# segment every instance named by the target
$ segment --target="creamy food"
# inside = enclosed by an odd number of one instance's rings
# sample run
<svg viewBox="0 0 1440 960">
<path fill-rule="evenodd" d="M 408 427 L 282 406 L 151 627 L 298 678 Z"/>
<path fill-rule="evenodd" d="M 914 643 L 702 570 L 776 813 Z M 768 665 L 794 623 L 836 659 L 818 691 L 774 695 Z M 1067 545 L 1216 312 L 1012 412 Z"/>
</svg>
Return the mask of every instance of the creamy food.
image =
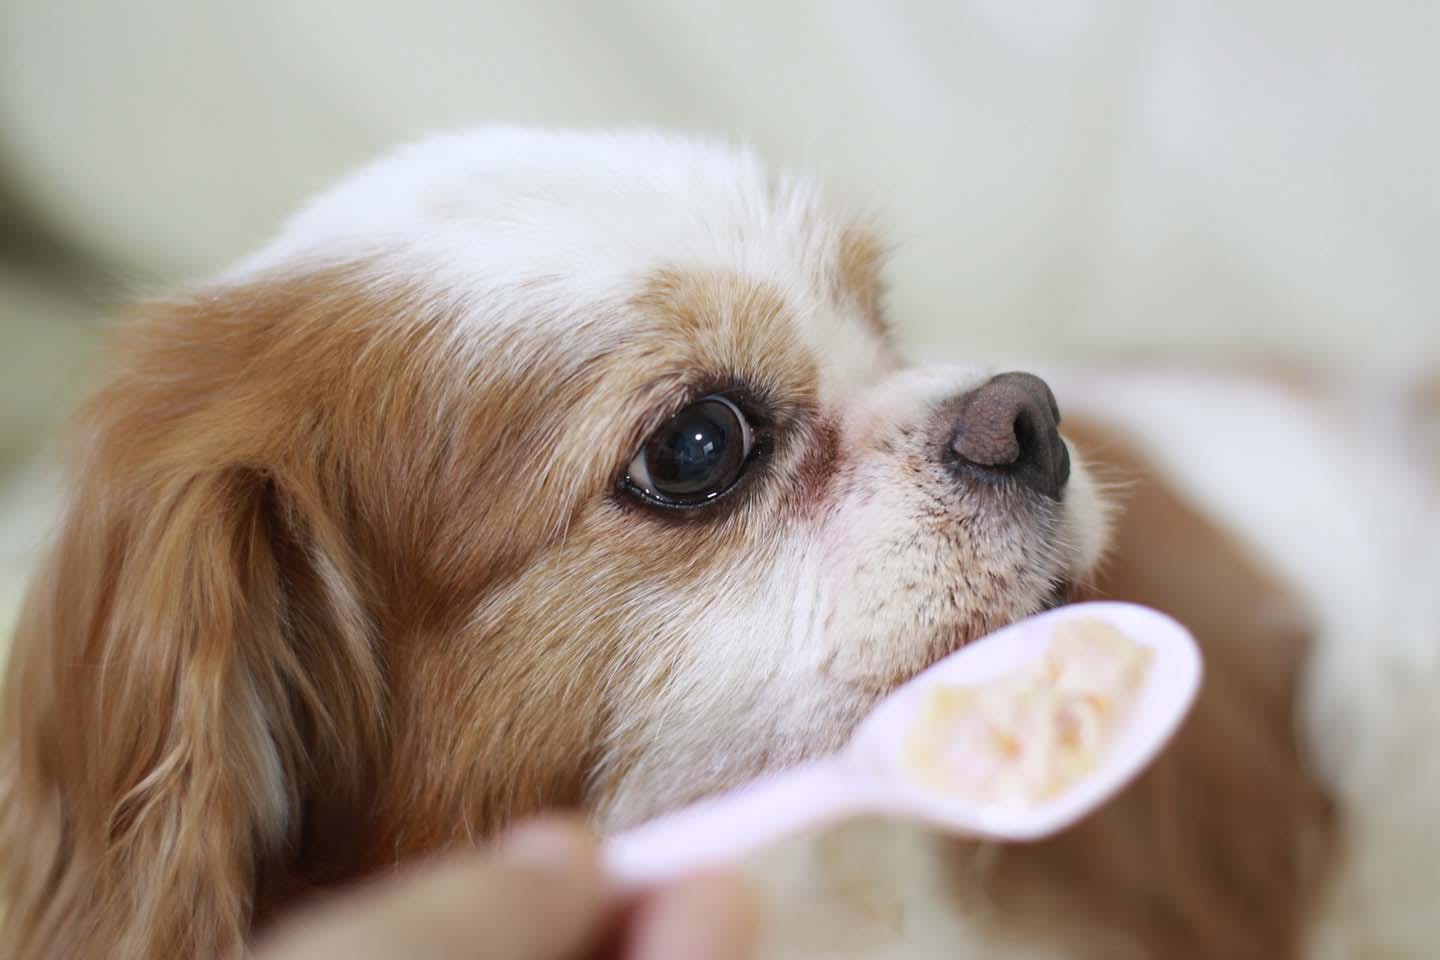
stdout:
<svg viewBox="0 0 1440 960">
<path fill-rule="evenodd" d="M 930 691 L 903 746 L 902 761 L 909 774 L 924 785 L 971 802 L 1028 807 L 1059 794 L 1098 767 L 1143 686 L 1154 653 L 1103 621 L 1077 618 L 1057 625 L 1047 655 L 1022 669 L 980 686 L 937 686 Z"/>
</svg>

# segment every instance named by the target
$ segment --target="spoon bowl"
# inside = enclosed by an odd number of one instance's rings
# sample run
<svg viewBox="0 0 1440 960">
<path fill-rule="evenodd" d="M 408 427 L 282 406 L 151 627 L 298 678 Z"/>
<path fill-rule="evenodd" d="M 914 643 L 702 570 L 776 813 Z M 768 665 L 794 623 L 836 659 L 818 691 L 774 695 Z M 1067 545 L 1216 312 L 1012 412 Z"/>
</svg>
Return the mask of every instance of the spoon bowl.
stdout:
<svg viewBox="0 0 1440 960">
<path fill-rule="evenodd" d="M 1135 777 L 1169 740 L 1194 701 L 1202 673 L 1200 654 L 1189 632 L 1174 620 L 1151 609 L 1128 603 L 1100 602 L 1066 606 L 1013 623 L 941 659 L 890 694 L 873 709 L 841 752 L 758 780 L 668 814 L 610 838 L 604 857 L 611 876 L 623 887 L 646 887 L 697 869 L 735 861 L 790 834 L 857 815 L 875 814 L 914 819 L 956 834 L 1013 842 L 1037 840 L 1058 832 L 1094 810 Z M 1052 793 L 1022 803 L 1004 802 L 926 784 L 906 759 L 906 746 L 937 689 L 987 690 L 1047 661 L 1060 627 L 1097 622 L 1106 626 L 1143 651 L 1143 671 L 1128 703 L 1093 766 Z"/>
</svg>

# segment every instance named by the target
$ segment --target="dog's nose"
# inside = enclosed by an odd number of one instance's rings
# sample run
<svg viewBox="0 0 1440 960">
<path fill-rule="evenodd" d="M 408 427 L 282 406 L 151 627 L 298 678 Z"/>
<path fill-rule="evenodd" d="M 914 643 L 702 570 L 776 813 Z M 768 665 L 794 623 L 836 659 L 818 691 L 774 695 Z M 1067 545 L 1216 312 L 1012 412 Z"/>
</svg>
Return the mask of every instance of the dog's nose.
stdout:
<svg viewBox="0 0 1440 960">
<path fill-rule="evenodd" d="M 959 411 L 950 447 L 962 465 L 995 476 L 1010 476 L 1028 488 L 1057 500 L 1069 477 L 1070 466 L 1067 449 L 1058 431 L 1060 416 L 1053 393 L 1043 379 L 1027 373 L 1011 372 L 997 375 L 958 399 Z"/>
</svg>

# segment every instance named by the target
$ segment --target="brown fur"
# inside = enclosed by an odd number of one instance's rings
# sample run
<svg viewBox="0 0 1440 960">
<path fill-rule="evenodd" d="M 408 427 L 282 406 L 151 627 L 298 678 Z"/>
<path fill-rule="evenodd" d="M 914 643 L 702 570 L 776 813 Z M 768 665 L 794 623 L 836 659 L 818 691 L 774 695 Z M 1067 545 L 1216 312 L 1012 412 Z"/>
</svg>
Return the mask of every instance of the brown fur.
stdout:
<svg viewBox="0 0 1440 960">
<path fill-rule="evenodd" d="M 889 333 L 881 303 L 884 291 L 881 279 L 881 268 L 885 257 L 884 251 L 872 231 L 858 228 L 849 228 L 840 237 L 838 265 L 833 297 L 842 303 L 848 300 L 858 306 L 866 320 L 880 336 L 885 337 Z"/>
<path fill-rule="evenodd" d="M 570 343 L 559 357 L 543 339 L 488 333 L 473 367 L 439 346 L 455 319 L 404 290 L 369 287 L 342 271 L 148 306 L 120 331 L 116 374 L 81 416 L 78 486 L 57 549 L 30 597 L 7 676 L 0 753 L 0 896 L 10 906 L 0 951 L 14 958 L 234 955 L 257 919 L 304 893 L 421 852 L 474 840 L 528 810 L 586 802 L 603 742 L 620 758 L 605 776 L 624 771 L 625 743 L 609 743 L 613 700 L 623 696 L 624 637 L 644 636 L 659 660 L 667 651 L 662 611 L 643 612 L 658 580 L 677 591 L 720 569 L 742 567 L 754 536 L 802 499 L 814 450 L 798 417 L 772 456 L 782 497 L 741 499 L 709 521 L 653 533 L 654 520 L 613 496 L 614 471 L 645 435 L 639 428 L 681 389 L 741 376 L 800 413 L 813 407 L 813 362 L 773 316 L 783 305 L 764 290 L 733 278 L 660 276 L 637 297 L 633 335 L 622 342 Z M 600 554 L 614 558 L 603 578 L 586 576 Z"/>
<path fill-rule="evenodd" d="M 1168 612 L 1192 629 L 1204 650 L 1206 676 L 1197 704 L 1174 743 L 1148 773 L 1103 811 L 1049 843 L 1000 851 L 991 890 L 1002 916 L 1043 916 L 1068 928 L 1078 956 L 1279 960 L 1299 956 L 1306 913 L 1323 875 L 1332 829 L 1330 807 L 1300 752 L 1295 725 L 1295 695 L 1310 632 L 1287 591 L 1254 563 L 1236 542 L 1173 492 L 1126 440 L 1090 425 L 1071 424 L 1066 431 L 1088 457 L 1125 485 L 1111 558 L 1087 596 L 1140 602 Z"/>
<path fill-rule="evenodd" d="M 538 807 L 593 804 L 636 766 L 646 733 L 669 718 L 649 696 L 684 650 L 683 627 L 654 601 L 718 579 L 750 589 L 780 526 L 812 513 L 854 455 L 821 405 L 816 343 L 805 343 L 777 292 L 735 275 L 662 271 L 637 290 L 624 319 L 554 340 L 506 328 L 468 329 L 458 344 L 454 309 L 403 287 L 361 282 L 362 271 L 337 271 L 148 306 L 122 333 L 118 371 L 83 415 L 77 487 L 57 549 L 32 594 L 15 646 L 0 718 L 0 894 L 10 907 L 0 952 L 18 959 L 237 954 L 256 922 L 318 888 L 439 848 L 469 842 Z M 1018 916 L 1040 905 L 1136 940 L 1155 956 L 1283 956 L 1293 948 L 1310 838 L 1324 810 L 1297 763 L 1287 713 L 1301 636 L 1255 615 L 1270 590 L 1200 518 L 1141 484 L 1102 592 L 1157 604 L 1189 620 L 1209 646 L 1211 681 L 1177 751 L 1111 811 L 1056 843 L 1002 857 L 995 892 Z M 647 433 L 687 397 L 732 383 L 763 394 L 776 416 L 764 474 L 690 522 L 665 522 L 614 492 L 618 472 Z M 941 560 L 976 578 L 975 595 L 949 599 L 971 633 L 1012 616 L 1000 542 L 1019 535 L 989 500 L 989 517 L 969 534 L 992 553 L 967 557 L 958 538 Z M 887 649 L 878 631 L 848 673 L 887 679 L 964 640 L 950 623 L 932 639 L 945 649 Z M 675 803 L 748 772 L 796 758 L 735 742 L 747 766 L 677 785 L 656 804 Z M 872 290 L 873 249 L 852 243 L 843 255 L 843 291 Z M 914 633 L 912 611 L 890 595 L 874 629 Z M 912 430 L 914 481 L 931 469 L 925 427 Z M 1185 529 L 1189 545 L 1173 551 L 1135 532 Z M 951 501 L 936 494 L 927 525 L 949 529 Z M 915 582 L 904 602 L 934 600 Z M 827 731 L 838 743 L 854 710 Z"/>
<path fill-rule="evenodd" d="M 272 877 L 266 869 L 298 834 L 299 800 L 288 785 L 323 776 L 345 798 L 366 758 L 362 738 L 375 737 L 381 687 L 369 623 L 355 600 L 363 590 L 344 521 L 327 508 L 337 493 L 329 460 L 337 451 L 314 448 L 316 421 L 356 416 L 295 377 L 285 355 L 301 366 L 330 370 L 353 344 L 346 335 L 359 317 L 340 317 L 327 331 L 275 322 L 264 303 L 222 304 L 159 306 L 128 330 L 116 380 L 93 400 L 83 417 L 78 489 L 54 556 L 33 591 L 18 632 L 4 698 L 3 781 L 8 801 L 0 818 L 8 957 L 221 954 L 232 952 Z M 253 326 L 236 324 L 237 308 L 254 318 Z"/>
</svg>

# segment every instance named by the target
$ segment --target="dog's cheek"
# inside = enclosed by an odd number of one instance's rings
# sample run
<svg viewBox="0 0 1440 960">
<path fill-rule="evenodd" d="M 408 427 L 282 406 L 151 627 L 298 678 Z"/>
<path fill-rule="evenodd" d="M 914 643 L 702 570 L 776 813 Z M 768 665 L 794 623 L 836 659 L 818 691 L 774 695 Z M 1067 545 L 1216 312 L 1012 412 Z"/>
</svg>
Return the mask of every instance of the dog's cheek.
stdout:
<svg viewBox="0 0 1440 960">
<path fill-rule="evenodd" d="M 921 507 L 905 495 L 878 496 L 874 491 L 895 488 L 895 481 L 864 485 L 843 502 L 817 553 L 825 605 L 820 632 L 826 654 L 819 667 L 823 676 L 842 685 L 866 689 L 875 697 L 898 678 L 916 671 L 932 658 L 932 642 L 925 621 L 933 621 L 948 592 L 936 583 L 938 547 L 917 522 Z"/>
<path fill-rule="evenodd" d="M 637 611 L 630 640 L 635 644 L 627 669 L 616 677 L 611 699 L 614 725 L 591 800 L 606 827 L 618 827 L 840 745 L 859 711 L 842 693 L 827 689 L 818 674 L 816 578 L 804 562 L 804 544 L 796 542 L 747 566 L 716 574 L 713 590 L 691 590 L 687 598 L 662 610 Z"/>
<path fill-rule="evenodd" d="M 1070 453 L 1071 471 L 1063 502 L 1061 541 L 1067 551 L 1068 579 L 1072 581 L 1086 581 L 1091 577 L 1111 542 L 1114 511 L 1113 499 L 1084 458 L 1077 452 L 1075 444 L 1067 443 Z"/>
</svg>

